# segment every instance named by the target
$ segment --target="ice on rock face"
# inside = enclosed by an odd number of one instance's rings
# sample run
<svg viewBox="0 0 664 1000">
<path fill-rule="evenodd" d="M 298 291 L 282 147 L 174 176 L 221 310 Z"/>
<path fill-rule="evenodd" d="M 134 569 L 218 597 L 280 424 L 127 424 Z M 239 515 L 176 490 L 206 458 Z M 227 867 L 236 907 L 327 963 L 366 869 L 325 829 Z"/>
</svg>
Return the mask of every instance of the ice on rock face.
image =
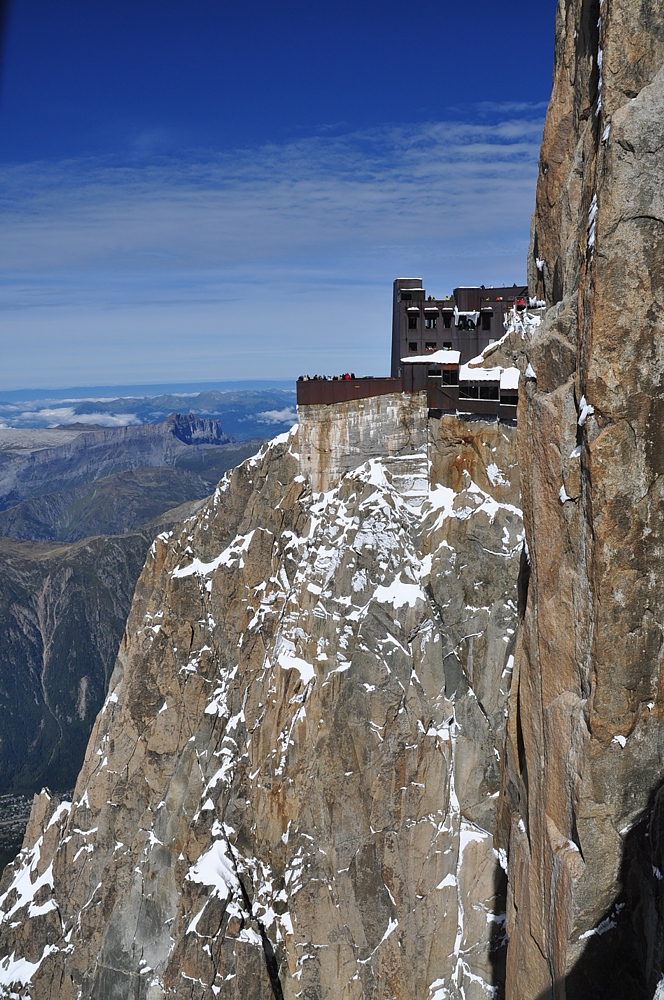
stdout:
<svg viewBox="0 0 664 1000">
<path fill-rule="evenodd" d="M 232 895 L 239 892 L 239 884 L 233 861 L 229 855 L 228 842 L 223 838 L 215 841 L 190 869 L 186 877 L 189 881 L 201 883 L 212 890 L 211 895 L 225 901 Z M 201 918 L 199 912 L 196 922 Z"/>
<path fill-rule="evenodd" d="M 597 199 L 597 194 L 593 195 L 593 196 L 588 215 L 588 247 L 591 251 L 594 249 L 596 236 L 596 224 L 598 208 Z"/>
<path fill-rule="evenodd" d="M 508 485 L 509 483 L 504 474 L 495 463 L 490 463 L 486 469 L 487 475 L 493 486 Z"/>
<path fill-rule="evenodd" d="M 241 569 L 243 565 L 242 556 L 248 549 L 255 531 L 251 531 L 246 535 L 236 537 L 231 544 L 224 549 L 216 558 L 209 562 L 203 562 L 196 557 L 188 566 L 182 568 L 178 565 L 172 572 L 173 578 L 182 578 L 195 574 L 201 576 L 207 576 L 220 567 L 233 565 L 233 563 L 238 563 Z"/>
<path fill-rule="evenodd" d="M 523 341 L 529 340 L 542 322 L 542 316 L 538 313 L 532 313 L 527 310 L 518 311 L 515 305 L 505 316 L 504 324 L 506 329 L 505 340 L 511 334 L 518 333 Z M 535 299 L 529 299 L 529 308 L 541 310 L 546 306 L 546 302 Z M 497 345 L 490 345 L 483 351 L 483 355 L 491 353 Z"/>
<path fill-rule="evenodd" d="M 578 426 L 583 427 L 586 423 L 588 417 L 595 413 L 594 407 L 587 403 L 585 396 L 582 396 L 579 403 L 579 409 Z"/>
</svg>

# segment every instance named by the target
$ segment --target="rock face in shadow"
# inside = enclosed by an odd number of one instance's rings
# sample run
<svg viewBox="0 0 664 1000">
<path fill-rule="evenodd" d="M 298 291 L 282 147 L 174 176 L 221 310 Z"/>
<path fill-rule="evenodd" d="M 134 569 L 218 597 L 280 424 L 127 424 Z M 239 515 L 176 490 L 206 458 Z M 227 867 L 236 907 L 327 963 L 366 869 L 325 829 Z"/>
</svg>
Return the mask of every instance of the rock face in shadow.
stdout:
<svg viewBox="0 0 664 1000">
<path fill-rule="evenodd" d="M 0 884 L 0 993 L 44 998 L 230 998 L 236 1000 L 381 997 L 402 1000 L 481 1000 L 502 978 L 505 879 L 493 839 L 517 612 L 517 579 L 523 541 L 512 427 L 501 436 L 495 424 L 431 421 L 429 451 L 364 464 L 323 493 L 314 493 L 301 473 L 297 435 L 283 437 L 227 475 L 201 512 L 154 542 L 139 581 L 108 697 L 95 725 L 72 804 L 59 804 L 45 793 L 37 797 L 22 852 Z M 451 450 L 459 455 L 454 486 L 428 483 L 429 459 L 447 477 Z"/>
<path fill-rule="evenodd" d="M 575 1 L 558 4 L 554 91 L 544 134 L 530 261 L 531 289 L 553 306 L 527 348 L 534 375 L 522 385 L 519 408 L 519 456 L 526 532 L 531 564 L 526 613 L 517 643 L 501 816 L 503 845 L 509 848 L 509 877 L 507 995 L 516 1000 L 539 997 L 651 997 L 662 975 L 664 930 L 660 882 L 661 808 L 656 797 L 662 778 L 664 704 L 661 693 L 664 545 L 662 517 L 664 314 L 664 9 L 653 4 Z"/>
</svg>

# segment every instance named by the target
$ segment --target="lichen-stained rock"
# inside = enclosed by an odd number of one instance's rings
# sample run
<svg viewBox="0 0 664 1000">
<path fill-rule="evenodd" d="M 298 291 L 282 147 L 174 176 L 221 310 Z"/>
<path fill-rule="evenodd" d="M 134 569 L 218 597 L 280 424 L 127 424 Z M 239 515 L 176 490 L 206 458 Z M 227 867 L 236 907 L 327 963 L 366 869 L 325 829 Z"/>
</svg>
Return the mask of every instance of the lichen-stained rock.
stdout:
<svg viewBox="0 0 664 1000">
<path fill-rule="evenodd" d="M 550 996 L 576 998 L 652 997 L 664 970 L 658 790 L 662 782 L 662 624 L 664 617 L 662 522 L 662 388 L 664 329 L 664 203 L 664 9 L 657 4 L 612 0 L 590 2 L 559 3 L 554 87 L 544 135 L 531 258 L 531 282 L 555 304 L 527 348 L 533 376 L 523 384 L 519 410 L 519 463 L 531 574 L 524 623 L 518 641 L 511 702 L 503 819 L 510 860 L 508 994 L 518 1000 Z"/>
<path fill-rule="evenodd" d="M 23 851 L 0 885 L 0 995 L 62 1000 L 187 998 L 359 1000 L 364 997 L 406 1000 L 478 1000 L 490 995 L 502 962 L 504 877 L 492 842 L 516 621 L 517 573 L 522 543 L 519 507 L 490 493 L 491 476 L 479 486 L 466 471 L 454 488 L 437 483 L 425 496 L 412 485 L 427 479 L 427 456 L 367 462 L 325 493 L 314 494 L 299 472 L 296 433 L 278 440 L 228 475 L 199 515 L 155 541 L 141 577 L 107 700 L 96 724 L 71 804 L 57 804 L 44 794 L 36 802 Z M 463 446 L 486 457 L 497 485 L 507 490 L 514 445 L 480 421 Z"/>
</svg>

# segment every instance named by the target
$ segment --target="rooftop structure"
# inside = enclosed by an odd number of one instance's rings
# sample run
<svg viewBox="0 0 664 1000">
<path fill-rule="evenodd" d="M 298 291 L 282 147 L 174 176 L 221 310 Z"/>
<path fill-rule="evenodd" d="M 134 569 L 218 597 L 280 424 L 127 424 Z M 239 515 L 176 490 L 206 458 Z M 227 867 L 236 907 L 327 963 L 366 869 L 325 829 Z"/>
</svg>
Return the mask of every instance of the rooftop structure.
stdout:
<svg viewBox="0 0 664 1000">
<path fill-rule="evenodd" d="M 459 350 L 462 365 L 480 354 L 483 349 L 503 335 L 505 314 L 515 305 L 519 309 L 525 309 L 528 304 L 528 286 L 495 287 L 461 287 L 454 289 L 452 296 L 440 300 L 427 295 L 420 278 L 399 278 L 394 281 L 391 364 L 391 377 L 399 377 L 402 373 L 402 358 L 409 356 L 416 357 L 442 350 Z"/>
</svg>

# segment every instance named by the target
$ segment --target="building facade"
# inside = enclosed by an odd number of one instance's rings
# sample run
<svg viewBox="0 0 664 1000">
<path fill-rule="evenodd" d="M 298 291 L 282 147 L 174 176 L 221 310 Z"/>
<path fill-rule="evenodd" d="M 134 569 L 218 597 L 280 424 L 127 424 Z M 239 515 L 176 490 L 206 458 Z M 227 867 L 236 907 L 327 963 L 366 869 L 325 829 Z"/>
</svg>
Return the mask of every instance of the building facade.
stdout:
<svg viewBox="0 0 664 1000">
<path fill-rule="evenodd" d="M 297 406 L 328 405 L 401 393 L 410 394 L 426 393 L 429 414 L 436 416 L 446 413 L 514 421 L 517 417 L 519 370 L 515 367 L 486 367 L 479 355 L 491 343 L 499 340 L 505 333 L 505 315 L 514 308 L 520 312 L 531 306 L 526 285 L 495 288 L 457 287 L 452 297 L 441 299 L 427 298 L 421 279 L 401 279 L 394 281 L 391 362 L 391 377 L 300 377 L 297 383 Z M 541 309 L 544 303 L 533 303 L 532 308 Z"/>
<path fill-rule="evenodd" d="M 528 303 L 528 286 L 516 286 L 495 288 L 475 287 L 461 287 L 454 289 L 452 296 L 442 299 L 427 296 L 421 279 L 398 278 L 394 281 L 391 359 L 391 377 L 396 378 L 402 376 L 402 359 L 409 356 L 415 357 L 442 350 L 459 350 L 461 365 L 480 354 L 483 349 L 504 335 L 504 316 L 516 304 L 517 308 L 525 308 Z"/>
</svg>

